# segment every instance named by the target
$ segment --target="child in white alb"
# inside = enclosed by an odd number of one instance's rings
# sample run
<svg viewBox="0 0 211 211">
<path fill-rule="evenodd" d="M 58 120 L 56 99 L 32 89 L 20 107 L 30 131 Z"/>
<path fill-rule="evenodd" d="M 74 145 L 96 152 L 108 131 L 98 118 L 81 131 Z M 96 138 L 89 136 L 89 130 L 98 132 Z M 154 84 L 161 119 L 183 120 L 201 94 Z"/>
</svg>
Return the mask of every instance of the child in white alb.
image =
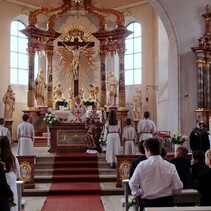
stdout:
<svg viewBox="0 0 211 211">
<path fill-rule="evenodd" d="M 136 134 L 135 128 L 132 126 L 131 125 L 131 120 L 132 119 L 128 118 L 126 120 L 126 125 L 123 129 L 122 139 L 123 145 L 123 154 L 128 155 L 135 155 L 135 144 L 137 135 Z"/>
</svg>

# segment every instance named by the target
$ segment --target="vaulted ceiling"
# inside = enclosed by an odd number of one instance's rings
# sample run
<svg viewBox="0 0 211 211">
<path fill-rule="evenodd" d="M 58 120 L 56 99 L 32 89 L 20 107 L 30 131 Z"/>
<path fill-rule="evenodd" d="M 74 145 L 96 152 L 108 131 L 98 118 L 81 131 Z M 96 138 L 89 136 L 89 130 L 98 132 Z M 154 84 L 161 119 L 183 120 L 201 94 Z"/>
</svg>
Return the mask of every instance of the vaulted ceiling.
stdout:
<svg viewBox="0 0 211 211">
<path fill-rule="evenodd" d="M 93 0 L 92 3 L 96 6 L 108 8 L 115 8 L 130 4 L 136 3 L 140 3 L 142 1 L 146 1 L 144 0 Z M 53 5 L 54 7 L 62 4 L 64 2 L 61 0 L 17 0 L 3 0 L 6 2 L 11 2 L 16 3 L 18 2 L 35 6 L 40 7 L 38 6 L 47 7 L 50 5 Z M 73 1 L 75 0 L 71 0 Z"/>
</svg>

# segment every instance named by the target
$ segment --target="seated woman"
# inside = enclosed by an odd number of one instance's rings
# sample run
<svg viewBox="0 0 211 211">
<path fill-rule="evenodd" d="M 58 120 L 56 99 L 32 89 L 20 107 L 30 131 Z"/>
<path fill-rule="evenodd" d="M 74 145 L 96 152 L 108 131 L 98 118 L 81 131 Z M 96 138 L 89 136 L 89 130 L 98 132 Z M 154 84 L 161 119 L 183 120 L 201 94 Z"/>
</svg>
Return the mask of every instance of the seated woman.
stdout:
<svg viewBox="0 0 211 211">
<path fill-rule="evenodd" d="M 84 122 L 86 119 L 86 109 L 84 105 L 85 104 L 81 104 L 80 99 L 79 95 L 78 97 L 77 95 L 75 98 L 75 104 L 72 105 L 70 109 L 70 112 L 68 117 L 68 121 L 71 122 Z"/>
<path fill-rule="evenodd" d="M 205 155 L 203 151 L 201 150 L 197 150 L 193 152 L 193 159 L 191 167 L 192 172 L 191 176 L 193 183 L 193 187 L 195 190 L 198 184 L 199 178 L 200 173 L 207 170 L 208 169 L 210 168 L 205 164 Z"/>
<path fill-rule="evenodd" d="M 184 147 L 178 147 L 176 151 L 176 157 L 169 161 L 175 165 L 180 178 L 183 183 L 183 189 L 189 189 L 193 188 L 191 177 L 191 165 L 190 160 L 187 155 L 188 155 L 188 150 Z"/>
</svg>

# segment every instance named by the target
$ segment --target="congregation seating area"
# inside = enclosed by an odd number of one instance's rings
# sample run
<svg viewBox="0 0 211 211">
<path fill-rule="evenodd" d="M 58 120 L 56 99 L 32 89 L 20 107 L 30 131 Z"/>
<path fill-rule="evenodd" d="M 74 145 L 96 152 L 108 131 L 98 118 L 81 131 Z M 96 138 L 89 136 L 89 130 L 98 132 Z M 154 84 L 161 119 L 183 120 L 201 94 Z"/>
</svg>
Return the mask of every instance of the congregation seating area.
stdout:
<svg viewBox="0 0 211 211">
<path fill-rule="evenodd" d="M 182 190 L 182 192 L 173 196 L 174 202 L 175 207 L 163 208 L 148 208 L 144 210 L 147 211 L 175 211 L 173 210 L 182 211 L 196 211 L 211 210 L 211 207 L 199 207 L 200 197 L 200 195 L 197 190 L 191 189 L 185 189 L 187 190 Z M 129 207 L 124 205 L 127 204 L 128 204 L 130 194 L 130 190 L 128 184 L 129 180 L 128 179 L 122 181 L 124 193 L 124 196 L 122 202 L 122 206 L 124 207 L 124 211 L 129 211 Z"/>
</svg>

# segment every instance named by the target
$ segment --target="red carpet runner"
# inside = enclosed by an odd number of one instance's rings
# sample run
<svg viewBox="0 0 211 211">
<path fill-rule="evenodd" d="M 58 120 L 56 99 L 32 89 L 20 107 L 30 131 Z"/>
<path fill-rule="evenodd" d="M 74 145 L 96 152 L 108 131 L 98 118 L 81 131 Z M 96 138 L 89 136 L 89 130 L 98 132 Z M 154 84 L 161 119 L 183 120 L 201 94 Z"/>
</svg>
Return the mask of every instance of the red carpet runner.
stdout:
<svg viewBox="0 0 211 211">
<path fill-rule="evenodd" d="M 55 157 L 54 170 L 51 187 L 44 205 L 41 211 L 100 211 L 104 211 L 100 195 L 101 190 L 99 181 L 97 156 L 96 154 L 78 153 L 71 153 L 71 155 L 67 154 L 60 154 Z"/>
</svg>

